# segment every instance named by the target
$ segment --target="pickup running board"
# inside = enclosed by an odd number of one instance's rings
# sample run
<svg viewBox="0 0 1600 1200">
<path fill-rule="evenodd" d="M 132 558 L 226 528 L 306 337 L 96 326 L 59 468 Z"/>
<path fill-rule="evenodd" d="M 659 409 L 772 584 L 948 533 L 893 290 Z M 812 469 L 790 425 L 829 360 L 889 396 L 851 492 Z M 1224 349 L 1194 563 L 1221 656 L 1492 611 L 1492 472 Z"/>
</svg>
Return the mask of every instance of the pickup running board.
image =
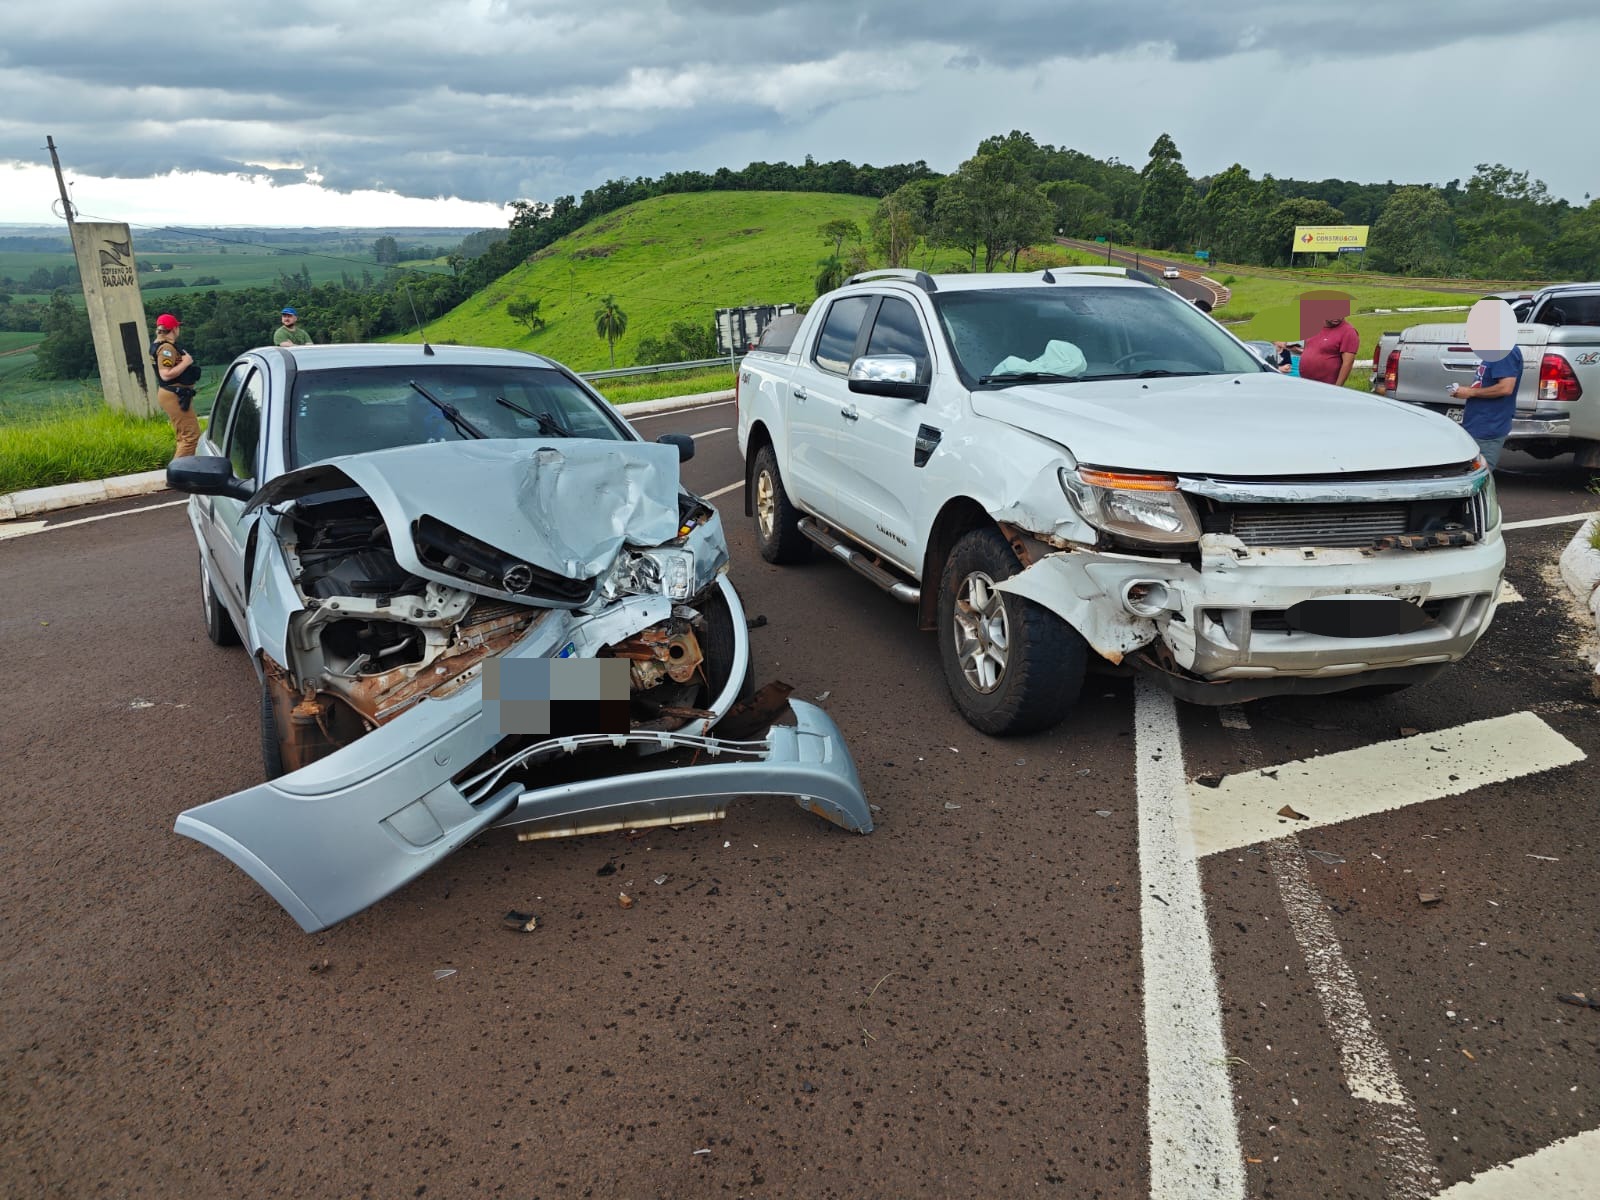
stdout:
<svg viewBox="0 0 1600 1200">
<path fill-rule="evenodd" d="M 865 554 L 841 541 L 812 517 L 803 517 L 797 525 L 808 538 L 897 599 L 910 604 L 917 604 L 920 600 L 920 588 L 899 579 L 888 570 L 869 559 Z"/>
</svg>

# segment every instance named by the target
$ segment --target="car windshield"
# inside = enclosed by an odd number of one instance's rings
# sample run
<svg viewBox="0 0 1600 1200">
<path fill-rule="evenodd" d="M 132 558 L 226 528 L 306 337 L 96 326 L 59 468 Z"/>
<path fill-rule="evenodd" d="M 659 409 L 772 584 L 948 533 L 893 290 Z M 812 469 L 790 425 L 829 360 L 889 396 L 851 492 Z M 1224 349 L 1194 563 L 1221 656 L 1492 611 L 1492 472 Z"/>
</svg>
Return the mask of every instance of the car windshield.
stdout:
<svg viewBox="0 0 1600 1200">
<path fill-rule="evenodd" d="M 567 375 L 548 368 L 502 365 L 408 364 L 299 371 L 295 383 L 288 442 L 293 468 L 337 456 L 428 442 L 471 440 L 478 436 L 493 438 L 574 437 L 607 440 L 627 438 L 619 422 Z"/>
<path fill-rule="evenodd" d="M 1266 367 L 1199 310 L 1165 290 L 1151 287 L 1054 287 L 944 291 L 932 298 L 963 374 L 984 387 L 1026 382 L 1063 382 L 1184 375 L 1259 373 Z"/>
</svg>

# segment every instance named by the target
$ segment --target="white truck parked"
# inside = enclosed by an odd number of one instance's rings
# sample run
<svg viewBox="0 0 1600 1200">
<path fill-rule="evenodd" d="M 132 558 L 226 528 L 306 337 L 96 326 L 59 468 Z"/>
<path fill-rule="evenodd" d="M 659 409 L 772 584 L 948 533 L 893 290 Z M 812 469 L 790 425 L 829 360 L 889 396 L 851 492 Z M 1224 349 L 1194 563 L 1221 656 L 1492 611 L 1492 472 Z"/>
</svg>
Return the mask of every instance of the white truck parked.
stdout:
<svg viewBox="0 0 1600 1200">
<path fill-rule="evenodd" d="M 1182 698 L 1215 705 L 1275 694 L 1394 690 L 1427 679 L 1468 652 L 1492 619 L 1505 558 L 1493 481 L 1468 435 L 1442 417 L 1379 397 L 1281 376 L 1200 311 L 1151 282 L 1114 268 L 1071 268 L 1037 273 L 934 276 L 908 271 L 871 272 L 818 299 L 806 315 L 777 320 L 739 367 L 738 438 L 747 463 L 746 508 L 767 561 L 794 564 L 819 546 L 916 609 L 922 628 L 936 630 L 946 681 L 959 711 L 980 731 L 1002 735 L 1052 726 L 1075 702 L 1091 656 L 1149 672 Z"/>
</svg>

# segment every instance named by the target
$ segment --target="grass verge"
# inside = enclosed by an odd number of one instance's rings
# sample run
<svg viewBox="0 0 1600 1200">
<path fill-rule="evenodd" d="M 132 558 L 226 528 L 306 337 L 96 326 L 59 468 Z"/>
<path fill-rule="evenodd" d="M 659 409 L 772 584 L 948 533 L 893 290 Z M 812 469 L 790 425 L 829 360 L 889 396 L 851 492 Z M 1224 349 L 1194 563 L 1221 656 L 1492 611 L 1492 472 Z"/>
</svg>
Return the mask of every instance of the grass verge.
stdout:
<svg viewBox="0 0 1600 1200">
<path fill-rule="evenodd" d="M 106 478 L 161 468 L 173 457 L 174 436 L 164 416 L 141 418 L 107 408 L 96 394 L 80 405 L 60 403 L 38 411 L 31 418 L 0 425 L 0 494 L 40 487 Z"/>
</svg>

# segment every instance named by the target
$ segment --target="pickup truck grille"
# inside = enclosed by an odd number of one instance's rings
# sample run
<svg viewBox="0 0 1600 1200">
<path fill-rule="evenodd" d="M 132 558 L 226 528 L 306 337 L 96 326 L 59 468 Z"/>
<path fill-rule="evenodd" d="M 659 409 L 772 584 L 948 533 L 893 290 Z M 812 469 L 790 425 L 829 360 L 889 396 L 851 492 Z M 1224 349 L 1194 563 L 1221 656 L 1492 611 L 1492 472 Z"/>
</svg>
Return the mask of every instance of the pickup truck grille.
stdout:
<svg viewBox="0 0 1600 1200">
<path fill-rule="evenodd" d="M 1230 534 L 1252 547 L 1327 547 L 1358 548 L 1370 546 L 1383 537 L 1432 532 L 1448 528 L 1480 532 L 1474 505 L 1464 500 L 1403 503 L 1243 505 L 1220 504 L 1203 518 L 1206 531 Z"/>
</svg>

